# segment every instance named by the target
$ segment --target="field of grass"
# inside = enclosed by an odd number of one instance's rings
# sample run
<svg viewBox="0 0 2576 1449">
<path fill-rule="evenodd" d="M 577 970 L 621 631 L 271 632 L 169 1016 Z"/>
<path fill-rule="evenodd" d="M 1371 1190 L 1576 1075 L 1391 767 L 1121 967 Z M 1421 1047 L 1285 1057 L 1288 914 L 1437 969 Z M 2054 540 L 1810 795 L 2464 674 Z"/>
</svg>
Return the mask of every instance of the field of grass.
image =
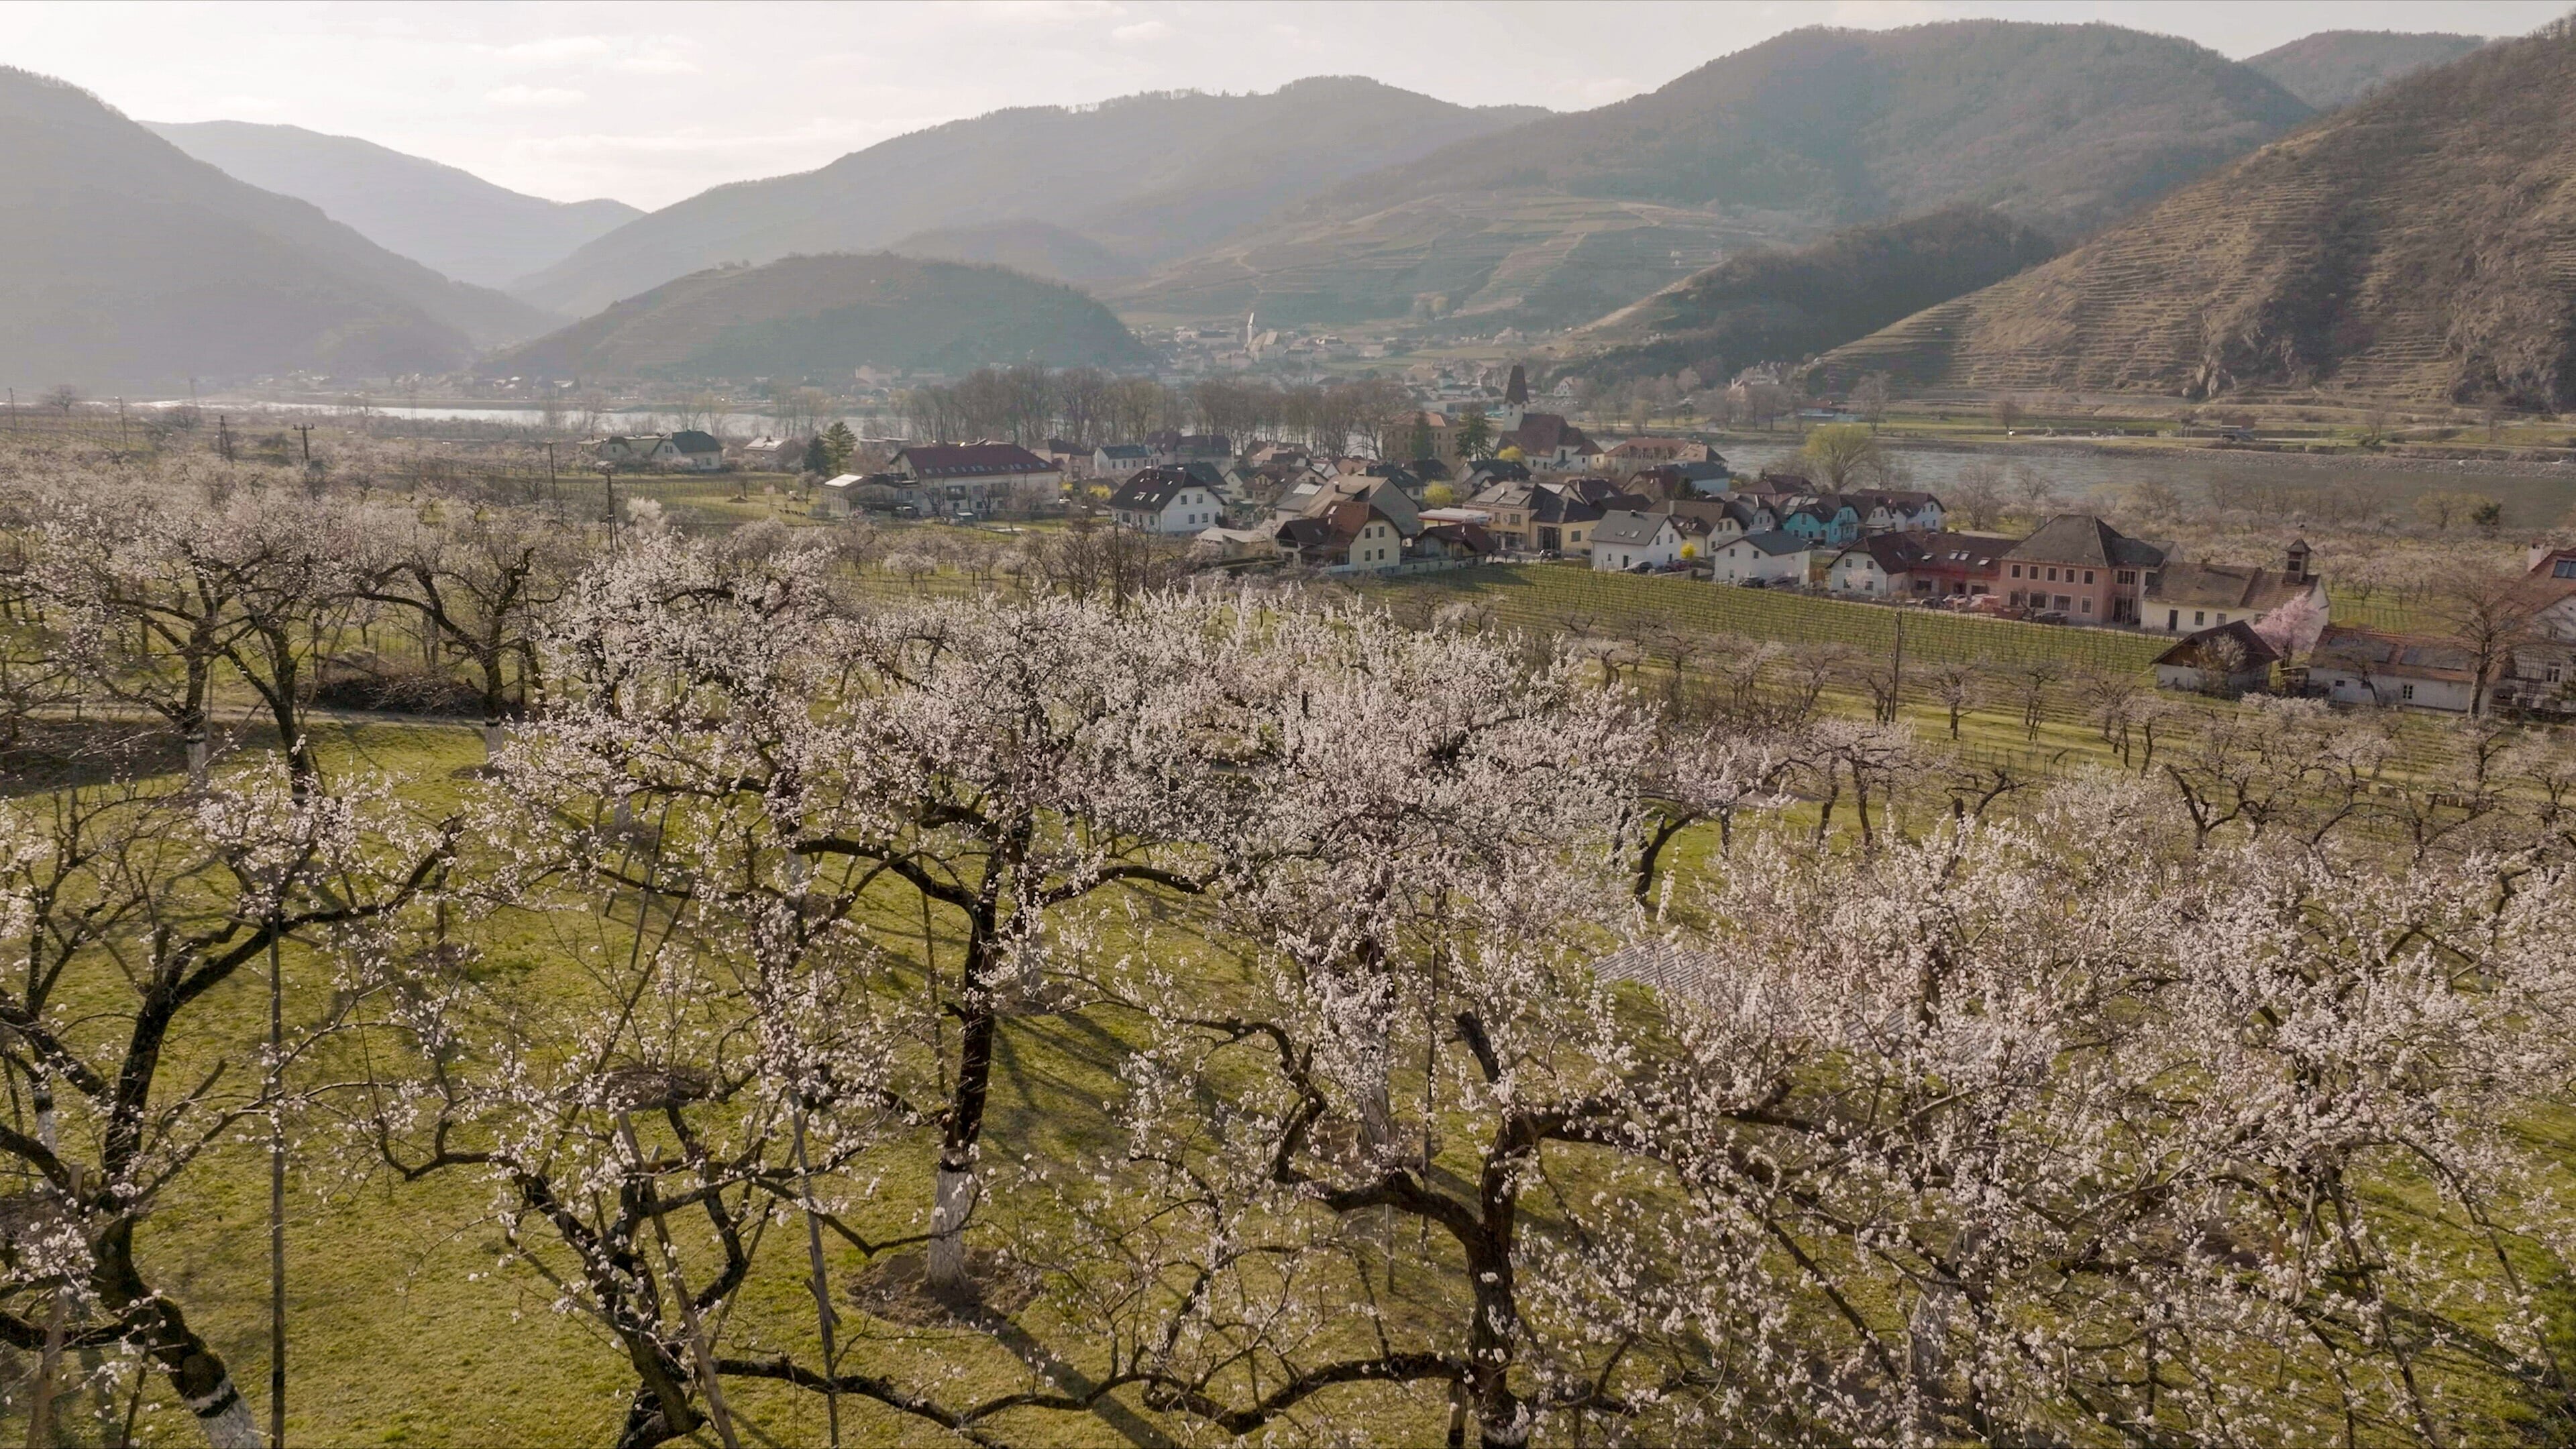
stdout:
<svg viewBox="0 0 2576 1449">
<path fill-rule="evenodd" d="M 1565 632 L 1623 635 L 1662 627 L 1800 645 L 1844 644 L 1879 658 L 1892 653 L 1901 627 L 1906 658 L 1924 663 L 1963 662 L 2002 668 L 2038 659 L 2118 671 L 2141 670 L 2171 642 L 2119 631 L 2049 626 L 1718 585 L 1685 579 L 1601 572 L 1569 563 L 1450 570 L 1357 582 L 1365 593 L 1393 604 L 1409 600 L 1437 607 L 1462 600 L 1490 609 L 1497 622 L 1543 634 Z"/>
</svg>

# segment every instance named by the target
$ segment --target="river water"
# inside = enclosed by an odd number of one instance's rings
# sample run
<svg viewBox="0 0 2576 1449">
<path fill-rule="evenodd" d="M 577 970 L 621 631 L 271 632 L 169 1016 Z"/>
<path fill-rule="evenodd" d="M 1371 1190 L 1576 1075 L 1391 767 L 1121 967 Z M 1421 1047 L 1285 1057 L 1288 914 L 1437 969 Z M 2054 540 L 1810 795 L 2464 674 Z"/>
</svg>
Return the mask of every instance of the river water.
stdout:
<svg viewBox="0 0 2576 1449">
<path fill-rule="evenodd" d="M 2576 507 L 2576 464 L 2473 462 L 2376 457 L 2361 461 L 2324 456 L 2203 450 L 2123 451 L 2037 444 L 1989 449 L 1919 448 L 1898 444 L 1889 448 L 1907 485 L 1936 492 L 1957 483 L 1964 470 L 1983 461 L 2028 468 L 2054 484 L 2057 497 L 2072 506 L 2107 505 L 2121 490 L 2153 480 L 2172 486 L 2181 496 L 2231 505 L 2322 489 L 2383 500 L 2382 506 L 2402 508 L 2420 493 L 2437 490 L 2469 491 L 2493 496 L 2505 503 L 2508 526 L 2524 528 L 2555 524 Z M 1737 439 L 1719 446 L 1730 466 L 1742 474 L 1795 462 L 1799 443 L 1785 437 L 1779 442 Z"/>
</svg>

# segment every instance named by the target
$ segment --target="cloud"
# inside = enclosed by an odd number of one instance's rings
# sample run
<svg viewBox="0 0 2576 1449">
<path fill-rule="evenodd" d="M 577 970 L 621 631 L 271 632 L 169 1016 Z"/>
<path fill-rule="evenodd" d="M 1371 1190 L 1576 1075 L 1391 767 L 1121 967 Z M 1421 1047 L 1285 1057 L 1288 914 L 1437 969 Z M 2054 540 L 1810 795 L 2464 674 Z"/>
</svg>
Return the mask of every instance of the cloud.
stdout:
<svg viewBox="0 0 2576 1449">
<path fill-rule="evenodd" d="M 499 47 L 495 53 L 503 60 L 509 62 L 547 64 L 594 59 L 607 54 L 613 49 L 608 39 L 598 35 L 584 34 L 552 37 L 540 40 L 521 42 Z"/>
<path fill-rule="evenodd" d="M 1173 33 L 1173 27 L 1160 20 L 1150 20 L 1116 27 L 1110 31 L 1111 40 L 1121 44 L 1145 43 L 1163 39 Z"/>
<path fill-rule="evenodd" d="M 484 99 L 492 105 L 515 109 L 557 109 L 578 105 L 588 100 L 587 93 L 578 90 L 558 87 L 536 87 L 515 84 L 498 88 L 485 93 Z"/>
</svg>

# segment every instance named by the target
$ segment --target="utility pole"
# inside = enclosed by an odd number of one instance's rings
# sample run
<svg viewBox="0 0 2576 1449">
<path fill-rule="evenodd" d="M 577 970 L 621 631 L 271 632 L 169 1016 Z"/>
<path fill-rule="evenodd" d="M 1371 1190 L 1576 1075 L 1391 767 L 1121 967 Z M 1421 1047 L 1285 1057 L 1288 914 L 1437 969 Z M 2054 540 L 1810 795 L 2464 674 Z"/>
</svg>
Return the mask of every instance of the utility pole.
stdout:
<svg viewBox="0 0 2576 1449">
<path fill-rule="evenodd" d="M 270 1403 L 269 1449 L 286 1449 L 285 1426 L 287 1379 L 286 1223 L 285 1214 L 286 1147 L 280 1094 L 282 1087 L 282 977 L 279 945 L 273 921 L 269 946 L 269 1054 L 267 1087 L 270 1111 L 270 1248 L 271 1252 Z"/>
<path fill-rule="evenodd" d="M 219 431 L 218 436 L 220 456 L 228 464 L 234 460 L 229 436 L 226 416 L 219 414 L 218 419 Z"/>
<path fill-rule="evenodd" d="M 552 441 L 545 444 L 548 466 L 548 487 L 546 496 L 549 506 L 555 501 L 557 485 L 555 445 Z"/>
<path fill-rule="evenodd" d="M 302 462 L 309 470 L 312 460 L 309 438 L 313 426 L 308 424 L 292 425 L 299 434 L 302 451 Z"/>
<path fill-rule="evenodd" d="M 615 464 L 611 462 L 603 462 L 600 466 L 603 481 L 605 504 L 605 520 L 613 543 L 617 529 L 613 483 Z"/>
<path fill-rule="evenodd" d="M 127 415 L 125 401 L 120 395 L 116 400 L 120 427 L 120 452 L 128 451 L 130 445 L 127 427 Z"/>
</svg>

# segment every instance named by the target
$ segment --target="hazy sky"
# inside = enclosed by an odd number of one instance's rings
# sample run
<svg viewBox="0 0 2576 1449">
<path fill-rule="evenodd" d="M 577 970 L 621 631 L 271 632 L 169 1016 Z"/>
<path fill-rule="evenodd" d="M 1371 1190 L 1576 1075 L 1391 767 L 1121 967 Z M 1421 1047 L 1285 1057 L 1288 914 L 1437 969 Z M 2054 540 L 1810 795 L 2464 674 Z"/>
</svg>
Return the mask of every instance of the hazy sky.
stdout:
<svg viewBox="0 0 2576 1449">
<path fill-rule="evenodd" d="M 2163 3 L 1969 3 L 1965 0 L 1817 0 L 1813 3 L 1278 3 L 1274 0 L 999 0 L 970 4 L 674 3 L 122 4 L 88 0 L 19 0 L 0 10 L 0 61 L 72 80 L 140 119 L 278 121 L 358 137 L 460 166 L 515 189 L 565 200 L 604 195 L 655 208 L 721 182 L 812 168 L 895 134 L 1012 105 L 1086 103 L 1148 89 L 1259 91 L 1309 74 L 1360 74 L 1462 103 L 1587 108 L 1653 88 L 1711 59 L 1805 24 L 1879 28 L 1969 16 L 2114 23 L 2184 36 L 2239 58 L 2329 27 L 2518 34 L 2566 12 L 2568 0 L 2167 0 Z"/>
</svg>

